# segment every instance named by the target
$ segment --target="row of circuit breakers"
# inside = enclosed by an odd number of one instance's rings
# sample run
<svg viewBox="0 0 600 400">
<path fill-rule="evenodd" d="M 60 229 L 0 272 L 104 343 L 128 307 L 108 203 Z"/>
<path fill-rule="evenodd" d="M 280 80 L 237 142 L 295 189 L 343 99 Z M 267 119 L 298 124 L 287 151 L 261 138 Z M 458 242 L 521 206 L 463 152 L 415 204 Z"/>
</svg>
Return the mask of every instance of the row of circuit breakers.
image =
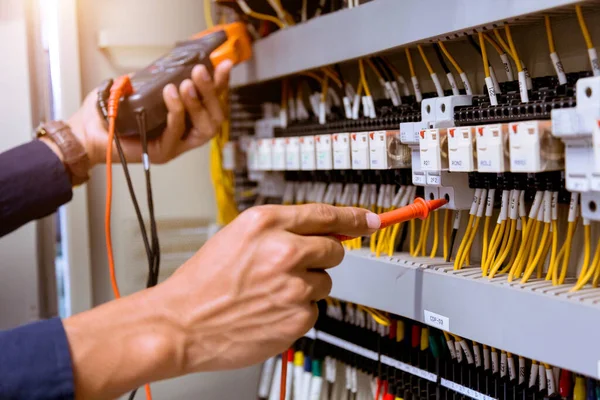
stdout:
<svg viewBox="0 0 600 400">
<path fill-rule="evenodd" d="M 600 220 L 600 213 L 595 205 L 600 203 L 600 77 L 588 77 L 576 81 L 576 107 L 551 110 L 551 120 L 536 120 L 469 126 L 455 126 L 455 108 L 472 104 L 473 96 L 463 95 L 424 99 L 421 104 L 421 120 L 417 122 L 402 122 L 397 130 L 371 130 L 346 133 L 331 133 L 310 135 L 310 131 L 298 132 L 298 136 L 254 138 L 242 146 L 245 151 L 248 171 L 317 171 L 340 170 L 379 170 L 412 168 L 412 184 L 434 190 L 438 188 L 453 188 L 448 209 L 470 209 L 473 196 L 468 184 L 468 172 L 491 173 L 537 173 L 565 170 L 567 191 L 582 193 L 583 216 L 591 220 Z"/>
</svg>

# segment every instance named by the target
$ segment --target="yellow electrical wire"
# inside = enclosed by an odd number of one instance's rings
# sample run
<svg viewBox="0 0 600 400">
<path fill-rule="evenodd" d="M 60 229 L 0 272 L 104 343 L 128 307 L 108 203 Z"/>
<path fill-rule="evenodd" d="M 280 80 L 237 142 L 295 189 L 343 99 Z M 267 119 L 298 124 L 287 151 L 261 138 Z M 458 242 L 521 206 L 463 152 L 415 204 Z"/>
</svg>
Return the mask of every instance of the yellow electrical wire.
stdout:
<svg viewBox="0 0 600 400">
<path fill-rule="evenodd" d="M 543 275 L 543 268 L 547 259 L 551 246 L 551 239 L 547 238 L 545 243 L 544 245 L 544 249 L 539 262 L 537 264 L 537 271 L 536 275 L 537 279 L 541 279 Z"/>
<path fill-rule="evenodd" d="M 567 235 L 566 240 L 564 244 L 564 252 L 563 256 L 560 276 L 558 280 L 558 284 L 563 284 L 566 278 L 567 271 L 570 259 L 571 248 L 574 234 L 576 227 L 577 222 L 575 220 L 574 222 L 570 222 L 567 231 Z"/>
<path fill-rule="evenodd" d="M 235 0 L 242 11 L 248 16 L 259 20 L 263 20 L 271 22 L 275 24 L 280 28 L 284 28 L 285 24 L 278 18 L 271 15 L 261 13 L 253 11 L 244 0 Z"/>
<path fill-rule="evenodd" d="M 342 88 L 342 83 L 338 76 L 335 72 L 332 71 L 330 67 L 323 67 L 325 68 L 321 68 L 321 71 L 333 81 L 338 87 Z"/>
<path fill-rule="evenodd" d="M 551 18 L 547 15 L 544 16 L 545 26 L 546 32 L 549 50 L 549 53 L 555 53 L 555 45 L 552 30 L 550 19 Z"/>
<path fill-rule="evenodd" d="M 416 239 L 416 221 L 413 219 L 409 221 L 410 238 L 409 243 L 409 250 L 410 253 L 413 258 L 416 250 L 416 243 L 415 245 Z"/>
<path fill-rule="evenodd" d="M 518 251 L 520 248 L 522 237 L 522 233 L 524 232 L 517 230 L 514 243 L 513 246 L 513 250 L 511 253 L 511 257 L 509 261 L 508 262 L 507 267 L 503 269 L 500 273 L 510 272 L 518 254 Z"/>
<path fill-rule="evenodd" d="M 322 89 L 321 98 L 321 102 L 325 103 L 327 101 L 328 87 L 329 78 L 326 74 L 322 82 Z"/>
<path fill-rule="evenodd" d="M 407 58 L 408 66 L 409 64 L 409 69 L 411 76 L 412 77 L 416 77 L 415 69 L 410 51 L 408 47 L 405 48 L 405 53 Z"/>
<path fill-rule="evenodd" d="M 314 72 L 306 71 L 305 71 L 298 74 L 300 75 L 308 77 L 309 77 L 319 82 L 319 84 L 322 84 L 323 80 L 323 78 L 322 78 L 315 73 Z"/>
<path fill-rule="evenodd" d="M 506 220 L 500 222 L 500 224 L 496 224 L 495 232 L 492 236 L 492 240 L 489 247 L 488 251 L 488 255 L 486 259 L 486 263 L 484 267 L 484 271 L 487 277 L 495 261 L 496 256 L 498 248 L 500 247 L 503 240 L 504 235 L 506 227 Z"/>
<path fill-rule="evenodd" d="M 558 249 L 558 224 L 556 220 L 553 220 L 551 225 L 552 231 L 552 248 L 548 271 L 545 280 L 552 280 L 553 270 L 554 272 L 556 258 Z"/>
<path fill-rule="evenodd" d="M 597 260 L 595 255 L 594 259 L 596 259 L 594 270 L 595 269 L 592 285 L 595 289 L 598 285 L 598 281 L 600 280 L 600 255 L 597 246 L 596 256 L 597 254 L 598 258 Z M 599 245 L 600 247 L 600 242 Z"/>
<path fill-rule="evenodd" d="M 590 49 L 594 48 L 592 40 L 586 23 L 583 14 L 580 4 L 575 6 L 578 21 L 581 31 L 585 41 L 586 45 L 587 48 Z"/>
<path fill-rule="evenodd" d="M 542 224 L 540 221 L 536 220 L 534 223 L 532 241 L 532 246 L 534 245 L 539 236 Z M 532 263 L 533 259 L 535 256 L 535 250 L 534 252 L 533 249 L 529 252 L 528 258 L 527 265 L 530 265 Z"/>
<path fill-rule="evenodd" d="M 470 214 L 466 229 L 462 239 L 458 250 L 457 253 L 454 264 L 454 270 L 456 270 L 460 269 L 461 265 L 460 263 L 462 259 L 462 253 L 463 253 L 468 241 L 472 227 L 474 218 L 474 214 Z"/>
<path fill-rule="evenodd" d="M 581 289 L 589 282 L 593 275 L 596 275 L 600 269 L 600 240 L 598 240 L 596 248 L 592 262 L 589 269 L 585 275 L 585 276 L 580 275 L 580 278 L 577 283 L 570 291 L 573 292 L 577 291 Z"/>
<path fill-rule="evenodd" d="M 462 258 L 459 262 L 459 266 L 458 269 L 461 269 L 464 264 L 470 265 L 470 255 L 474 239 L 478 230 L 481 218 L 480 216 L 475 216 L 474 223 L 469 236 L 467 240 L 467 243 L 463 251 Z"/>
<path fill-rule="evenodd" d="M 422 229 L 422 234 L 423 240 L 421 250 L 421 256 L 424 257 L 427 255 L 427 245 L 430 227 L 432 220 L 431 216 L 428 216 L 424 222 L 425 226 L 424 227 L 424 232 Z"/>
<path fill-rule="evenodd" d="M 496 39 L 506 54 L 508 54 L 513 60 L 514 62 L 514 56 L 509 46 L 506 42 L 502 37 L 498 28 L 494 28 L 494 34 L 496 38 Z"/>
<path fill-rule="evenodd" d="M 521 260 L 526 257 L 529 250 L 530 238 L 530 228 L 534 221 L 530 221 L 525 224 L 525 217 L 523 217 L 522 222 L 523 228 L 521 236 L 521 244 L 518 252 L 514 261 L 511 265 L 508 280 L 510 283 L 516 277 L 520 276 L 522 272 L 522 264 Z"/>
<path fill-rule="evenodd" d="M 269 3 L 274 10 L 277 14 L 280 20 L 284 23 L 288 25 L 294 25 L 295 23 L 294 19 L 285 10 L 282 5 L 280 0 L 268 0 Z"/>
<path fill-rule="evenodd" d="M 213 19 L 212 14 L 211 0 L 204 0 L 204 12 L 205 22 L 207 26 L 207 28 L 211 28 L 214 27 L 214 23 Z"/>
<path fill-rule="evenodd" d="M 434 218 L 433 222 L 434 226 L 434 239 L 432 249 L 430 254 L 430 258 L 435 258 L 438 249 L 439 243 L 439 213 L 437 210 L 433 212 Z"/>
<path fill-rule="evenodd" d="M 546 244 L 548 237 L 550 229 L 550 223 L 545 223 L 544 229 L 542 235 L 538 248 L 537 252 L 531 251 L 529 255 L 534 254 L 534 256 L 529 263 L 521 280 L 521 283 L 526 283 L 530 278 L 539 263 L 542 262 L 541 259 L 543 253 L 546 248 Z M 539 225 L 535 227 L 538 228 Z"/>
<path fill-rule="evenodd" d="M 422 45 L 418 44 L 417 47 L 423 61 L 430 75 L 434 74 L 434 71 L 423 49 Z"/>
<path fill-rule="evenodd" d="M 520 60 L 518 53 L 514 44 L 514 43 L 510 29 L 510 25 L 507 23 L 505 23 L 505 30 L 508 42 L 509 47 L 513 56 L 514 61 L 516 65 L 518 73 L 523 71 L 523 67 Z"/>
<path fill-rule="evenodd" d="M 456 69 L 457 73 L 461 74 L 464 73 L 464 72 L 458 63 L 455 59 L 450 53 L 442 41 L 440 41 L 437 43 L 443 53 L 453 66 Z"/>
<path fill-rule="evenodd" d="M 584 258 L 577 282 L 578 286 L 582 282 L 583 282 L 587 274 L 588 269 L 591 255 L 591 225 L 584 225 Z M 589 268 L 591 272 L 594 268 Z"/>
<path fill-rule="evenodd" d="M 388 249 L 387 253 L 390 257 L 394 254 L 396 240 L 401 227 L 402 227 L 403 223 L 399 223 L 401 224 L 395 224 L 392 229 L 388 243 Z"/>
<path fill-rule="evenodd" d="M 357 308 L 371 315 L 376 322 L 381 325 L 386 326 L 390 326 L 390 321 L 388 317 L 380 312 L 372 308 L 360 305 L 358 305 Z"/>
<path fill-rule="evenodd" d="M 360 79 L 362 83 L 365 93 L 366 97 L 371 97 L 371 93 L 367 82 L 366 77 L 365 71 L 362 59 L 359 59 L 359 65 Z"/>
<path fill-rule="evenodd" d="M 486 262 L 489 243 L 489 228 L 491 221 L 491 216 L 486 216 L 485 218 L 483 234 L 482 254 L 481 265 L 483 266 Z"/>
<path fill-rule="evenodd" d="M 446 208 L 444 217 L 443 234 L 443 254 L 444 260 L 448 260 L 449 250 L 450 252 L 449 245 L 450 237 L 452 226 L 451 227 L 452 215 L 452 211 Z"/>
<path fill-rule="evenodd" d="M 488 57 L 484 39 L 482 31 L 478 33 L 479 38 L 479 42 L 481 50 L 483 63 L 485 77 L 490 79 L 490 71 Z"/>
<path fill-rule="evenodd" d="M 509 230 L 509 234 L 504 236 L 508 238 L 503 250 L 501 250 L 499 257 L 495 260 L 493 265 L 489 273 L 490 280 L 492 279 L 500 269 L 503 263 L 506 259 L 512 248 L 515 238 L 516 232 L 516 228 L 517 220 L 511 220 Z"/>
<path fill-rule="evenodd" d="M 505 54 L 506 52 L 495 40 L 485 33 L 483 33 L 484 39 L 489 42 L 499 55 Z"/>
</svg>

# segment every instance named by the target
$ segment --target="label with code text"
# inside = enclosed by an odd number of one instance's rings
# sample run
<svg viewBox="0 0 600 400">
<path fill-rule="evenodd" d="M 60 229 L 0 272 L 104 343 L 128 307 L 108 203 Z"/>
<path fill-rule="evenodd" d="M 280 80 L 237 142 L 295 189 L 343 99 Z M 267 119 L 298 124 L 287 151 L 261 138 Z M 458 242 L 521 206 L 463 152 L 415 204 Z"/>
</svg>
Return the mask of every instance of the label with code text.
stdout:
<svg viewBox="0 0 600 400">
<path fill-rule="evenodd" d="M 449 331 L 449 318 L 432 312 L 424 309 L 424 323 L 434 327 L 445 331 Z"/>
</svg>

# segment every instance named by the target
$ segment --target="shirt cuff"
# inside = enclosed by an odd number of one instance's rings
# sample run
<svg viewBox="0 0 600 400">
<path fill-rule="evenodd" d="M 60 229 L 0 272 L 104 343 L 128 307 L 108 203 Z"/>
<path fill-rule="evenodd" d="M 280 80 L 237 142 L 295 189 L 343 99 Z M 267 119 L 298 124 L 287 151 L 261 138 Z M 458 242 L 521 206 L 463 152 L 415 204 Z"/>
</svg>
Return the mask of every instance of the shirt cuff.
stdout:
<svg viewBox="0 0 600 400">
<path fill-rule="evenodd" d="M 39 321 L 11 330 L 0 332 L 0 377 L 0 399 L 28 399 L 35 400 L 74 399 L 74 381 L 71 357 L 67 337 L 61 319 L 55 318 L 49 320 Z"/>
<path fill-rule="evenodd" d="M 47 216 L 55 212 L 57 208 L 72 199 L 72 189 L 68 174 L 63 164 L 56 154 L 44 143 L 38 140 L 30 142 L 12 149 L 0 155 L 0 218 L 0 236 L 15 230 L 27 222 Z"/>
</svg>

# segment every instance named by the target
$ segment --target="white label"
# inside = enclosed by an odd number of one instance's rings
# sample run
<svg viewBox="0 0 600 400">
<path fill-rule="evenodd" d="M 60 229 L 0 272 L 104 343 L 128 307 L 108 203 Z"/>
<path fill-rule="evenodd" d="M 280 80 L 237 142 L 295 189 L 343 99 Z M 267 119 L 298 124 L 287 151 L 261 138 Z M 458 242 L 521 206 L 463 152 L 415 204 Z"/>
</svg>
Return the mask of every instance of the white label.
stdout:
<svg viewBox="0 0 600 400">
<path fill-rule="evenodd" d="M 300 159 L 300 142 L 298 137 L 291 137 L 285 139 L 285 144 L 286 148 L 285 150 L 286 166 L 286 170 L 293 171 L 299 171 L 301 166 Z"/>
<path fill-rule="evenodd" d="M 541 391 L 543 391 L 545 388 L 546 390 L 546 383 L 545 368 L 542 366 L 544 365 L 539 365 L 538 372 L 538 386 Z"/>
<path fill-rule="evenodd" d="M 456 359 L 456 353 L 453 341 L 450 339 L 447 340 L 447 345 L 452 359 Z M 600 369 L 600 366 L 599 367 Z"/>
<path fill-rule="evenodd" d="M 352 169 L 357 170 L 364 170 L 369 169 L 370 162 L 369 153 L 369 136 L 367 132 L 361 132 L 357 133 L 353 133 L 349 136 L 351 136 L 352 165 Z"/>
<path fill-rule="evenodd" d="M 440 186 L 441 184 L 441 178 L 439 175 L 432 173 L 427 173 L 426 178 L 426 185 L 431 186 Z"/>
<path fill-rule="evenodd" d="M 492 80 L 496 95 L 501 94 L 501 90 L 499 85 L 498 80 L 495 73 L 495 70 L 491 64 L 490 65 L 489 67 L 490 71 L 490 76 Z"/>
<path fill-rule="evenodd" d="M 394 359 L 384 355 L 381 355 L 381 363 L 391 366 L 397 369 L 408 373 L 422 378 L 435 383 L 438 378 L 436 374 L 426 371 Z"/>
<path fill-rule="evenodd" d="M 361 96 L 355 94 L 352 106 L 352 119 L 358 119 L 360 110 L 361 98 Z"/>
<path fill-rule="evenodd" d="M 449 318 L 427 310 L 424 310 L 424 323 L 425 323 L 431 326 L 445 331 L 449 331 L 450 327 L 449 326 Z"/>
<path fill-rule="evenodd" d="M 446 75 L 449 83 L 451 87 L 454 96 L 455 95 L 460 95 L 460 91 L 459 90 L 455 79 L 453 74 L 450 72 L 449 71 Z"/>
<path fill-rule="evenodd" d="M 369 135 L 370 163 L 370 168 L 372 169 L 379 170 L 388 169 L 387 147 L 386 136 L 386 131 L 378 131 L 376 132 L 370 132 Z"/>
<path fill-rule="evenodd" d="M 516 379 L 517 375 L 516 376 L 517 372 L 515 366 L 514 358 L 513 357 L 509 357 L 507 361 L 508 361 L 508 369 L 509 377 L 511 381 Z"/>
<path fill-rule="evenodd" d="M 527 86 L 527 77 L 525 72 L 524 70 L 518 73 L 519 89 L 521 100 L 522 103 L 526 103 L 529 102 Z"/>
<path fill-rule="evenodd" d="M 412 76 L 411 79 L 415 93 L 415 97 L 417 102 L 421 102 L 423 99 L 421 90 L 419 82 L 417 77 L 416 76 Z"/>
<path fill-rule="evenodd" d="M 525 384 L 526 374 L 526 369 L 525 360 L 523 357 L 519 357 L 518 361 L 519 363 L 519 385 L 522 385 L 524 382 Z"/>
<path fill-rule="evenodd" d="M 501 377 L 505 377 L 507 374 L 507 357 L 506 353 L 502 352 L 500 358 L 500 375 Z"/>
<path fill-rule="evenodd" d="M 459 384 L 443 378 L 442 377 L 440 382 L 441 386 L 449 389 L 466 396 L 472 399 L 481 400 L 494 400 L 494 398 L 488 396 Z"/>
<path fill-rule="evenodd" d="M 560 84 L 563 85 L 567 83 L 566 75 L 561 61 L 557 53 L 555 52 L 549 54 Z"/>
<path fill-rule="evenodd" d="M 331 344 L 340 348 L 362 356 L 370 359 L 376 361 L 380 360 L 376 352 L 369 350 L 326 333 L 325 332 L 317 331 L 316 336 L 317 339 Z"/>
<path fill-rule="evenodd" d="M 462 363 L 463 359 L 463 356 L 462 347 L 461 347 L 459 342 L 456 342 L 454 343 L 455 347 L 455 352 L 458 363 Z"/>
<path fill-rule="evenodd" d="M 460 75 L 463 85 L 464 86 L 466 95 L 472 95 L 473 93 L 471 85 L 469 80 L 468 77 L 465 72 L 462 72 Z"/>
<path fill-rule="evenodd" d="M 435 87 L 438 97 L 443 97 L 444 95 L 443 87 L 442 86 L 438 76 L 437 73 L 434 72 L 434 73 L 430 75 Z"/>
<path fill-rule="evenodd" d="M 482 366 L 481 353 L 479 345 L 475 344 L 473 344 L 473 351 L 474 359 L 476 367 L 480 367 Z"/>
<path fill-rule="evenodd" d="M 491 105 L 494 106 L 498 105 L 498 102 L 496 94 L 496 90 L 494 86 L 494 83 L 491 77 L 486 77 L 485 80 L 486 85 L 490 102 Z"/>
<path fill-rule="evenodd" d="M 464 339 L 459 342 L 459 343 L 465 355 L 466 361 L 467 359 L 468 364 L 473 364 L 474 362 L 473 356 L 471 351 L 466 341 Z"/>
<path fill-rule="evenodd" d="M 325 134 L 327 135 L 318 135 L 315 137 L 316 145 L 317 166 L 317 170 L 333 170 L 333 160 L 332 139 L 331 135 Z"/>
<path fill-rule="evenodd" d="M 539 368 L 538 364 L 532 364 L 530 370 L 529 385 L 528 385 L 530 388 L 536 385 L 538 374 L 538 368 Z"/>
<path fill-rule="evenodd" d="M 499 372 L 499 368 L 498 355 L 497 351 L 492 351 L 491 354 L 491 361 L 492 371 L 493 373 L 497 373 Z"/>
<path fill-rule="evenodd" d="M 489 348 L 485 347 L 483 350 L 484 368 L 484 370 L 489 370 L 491 365 L 490 360 L 490 352 Z"/>
<path fill-rule="evenodd" d="M 552 396 L 556 392 L 556 388 L 552 369 L 546 369 L 546 386 L 548 391 L 548 395 Z"/>
<path fill-rule="evenodd" d="M 588 48 L 588 53 L 594 77 L 600 75 L 600 66 L 597 53 L 595 48 L 590 48 L 589 50 Z"/>
<path fill-rule="evenodd" d="M 506 53 L 502 53 L 504 54 L 500 54 L 500 57 L 504 66 L 505 71 L 507 76 L 507 80 L 509 81 L 513 81 L 514 77 L 511 65 L 508 57 Z"/>
<path fill-rule="evenodd" d="M 346 119 L 352 119 L 352 105 L 350 100 L 348 97 L 344 96 L 343 99 L 344 108 Z"/>
<path fill-rule="evenodd" d="M 272 158 L 272 169 L 275 171 L 284 171 L 286 168 L 286 157 L 285 153 L 286 147 L 286 138 L 279 138 L 273 139 Z"/>
<path fill-rule="evenodd" d="M 301 159 L 301 170 L 308 171 L 315 170 L 316 166 L 316 160 L 315 137 L 313 136 L 306 136 L 300 137 Z"/>
</svg>

